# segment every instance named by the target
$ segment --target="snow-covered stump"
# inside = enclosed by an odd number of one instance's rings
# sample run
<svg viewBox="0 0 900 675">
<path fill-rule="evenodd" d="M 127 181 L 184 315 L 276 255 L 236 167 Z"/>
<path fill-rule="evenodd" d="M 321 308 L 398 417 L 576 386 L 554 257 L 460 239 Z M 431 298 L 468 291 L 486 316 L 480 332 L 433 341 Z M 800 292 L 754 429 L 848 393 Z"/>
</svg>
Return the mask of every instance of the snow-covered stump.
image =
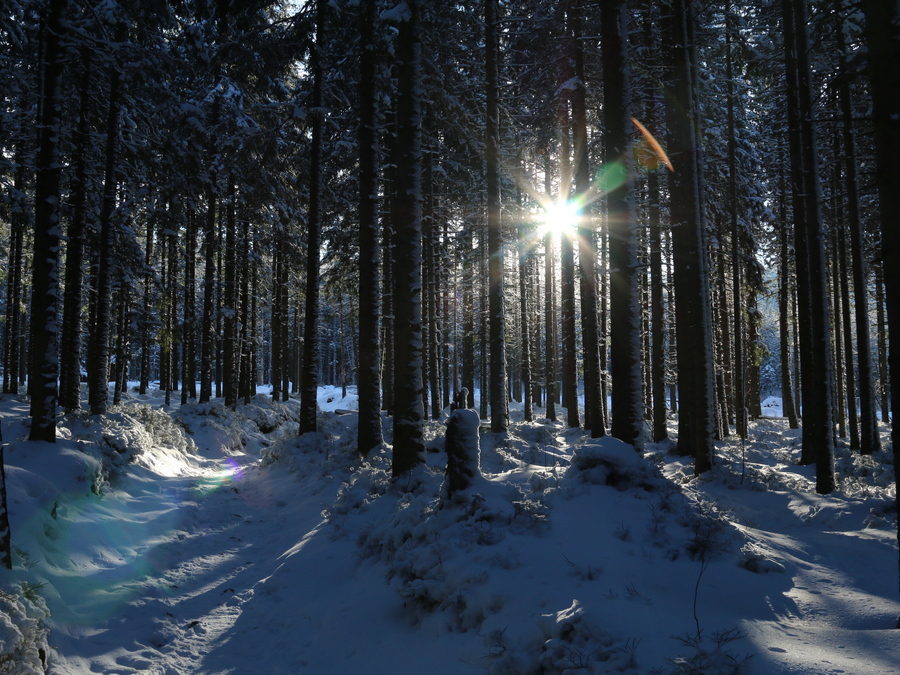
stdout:
<svg viewBox="0 0 900 675">
<path fill-rule="evenodd" d="M 456 494 L 471 487 L 480 472 L 480 457 L 479 434 L 480 418 L 474 410 L 464 409 L 456 409 L 450 416 L 446 433 L 445 446 L 447 454 L 447 497 L 451 498 Z"/>
</svg>

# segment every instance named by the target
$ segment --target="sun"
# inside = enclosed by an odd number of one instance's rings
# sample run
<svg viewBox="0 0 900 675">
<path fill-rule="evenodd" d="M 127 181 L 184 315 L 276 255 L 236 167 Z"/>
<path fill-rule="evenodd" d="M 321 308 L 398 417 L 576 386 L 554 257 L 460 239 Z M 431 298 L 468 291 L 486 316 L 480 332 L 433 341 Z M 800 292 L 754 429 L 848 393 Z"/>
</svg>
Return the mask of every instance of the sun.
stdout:
<svg viewBox="0 0 900 675">
<path fill-rule="evenodd" d="M 540 230 L 542 234 L 550 233 L 557 234 L 568 233 L 577 226 L 579 215 L 579 209 L 577 204 L 567 201 L 563 202 L 553 202 L 544 207 L 546 211 L 540 216 L 541 222 Z"/>
</svg>

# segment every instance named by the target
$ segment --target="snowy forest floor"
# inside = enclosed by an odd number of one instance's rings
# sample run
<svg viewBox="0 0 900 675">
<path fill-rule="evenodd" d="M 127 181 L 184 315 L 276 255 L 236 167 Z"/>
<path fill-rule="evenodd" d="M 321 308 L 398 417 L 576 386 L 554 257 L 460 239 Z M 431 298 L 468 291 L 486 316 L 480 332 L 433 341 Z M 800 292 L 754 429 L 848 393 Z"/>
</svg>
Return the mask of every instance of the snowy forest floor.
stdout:
<svg viewBox="0 0 900 675">
<path fill-rule="evenodd" d="M 50 673 L 257 674 L 670 673 L 900 675 L 897 526 L 889 452 L 863 459 L 840 444 L 835 462 L 838 489 L 829 497 L 815 494 L 811 467 L 798 466 L 800 436 L 777 417 L 757 420 L 744 446 L 735 437 L 719 444 L 717 467 L 698 480 L 689 462 L 669 452 L 669 444 L 650 445 L 643 458 L 612 438 L 593 442 L 583 431 L 548 422 L 526 424 L 517 410 L 508 435 L 480 434 L 482 478 L 464 497 L 442 498 L 444 421 L 427 421 L 428 463 L 400 486 L 390 481 L 390 446 L 379 447 L 364 464 L 355 457 L 356 418 L 354 397 L 321 388 L 320 432 L 297 438 L 297 401 L 274 405 L 261 395 L 232 413 L 220 403 L 166 407 L 160 393 L 133 397 L 101 418 L 72 414 L 61 419 L 57 445 L 27 442 L 27 399 L 7 396 L 0 402 L 15 569 L 0 571 L 0 673 L 38 673 L 44 660 Z M 777 401 L 768 401 L 767 413 L 778 416 Z"/>
</svg>

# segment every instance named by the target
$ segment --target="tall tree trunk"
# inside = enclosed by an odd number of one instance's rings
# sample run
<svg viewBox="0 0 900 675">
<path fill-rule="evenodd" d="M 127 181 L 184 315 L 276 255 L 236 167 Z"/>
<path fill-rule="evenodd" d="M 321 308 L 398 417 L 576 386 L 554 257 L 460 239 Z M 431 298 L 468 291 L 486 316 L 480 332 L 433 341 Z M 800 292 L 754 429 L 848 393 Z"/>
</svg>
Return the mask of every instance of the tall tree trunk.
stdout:
<svg viewBox="0 0 900 675">
<path fill-rule="evenodd" d="M 779 289 L 779 334 L 780 354 L 781 388 L 783 413 L 788 418 L 790 429 L 798 428 L 799 424 L 794 395 L 794 387 L 792 381 L 790 364 L 791 348 L 791 336 L 789 316 L 791 303 L 790 284 L 790 258 L 789 235 L 787 227 L 786 208 L 784 196 L 784 190 L 781 190 L 781 214 L 780 243 Z"/>
<path fill-rule="evenodd" d="M 382 442 L 380 360 L 379 346 L 380 296 L 378 193 L 377 103 L 375 85 L 376 63 L 376 49 L 374 31 L 377 15 L 375 0 L 364 0 L 360 17 L 361 52 L 360 67 L 359 177 L 360 185 L 359 217 L 360 221 L 359 244 L 359 359 L 358 381 L 359 411 L 357 451 L 363 456 Z"/>
<path fill-rule="evenodd" d="M 690 24 L 695 20 L 692 0 L 674 0 L 672 15 L 667 20 L 671 95 L 667 98 L 666 115 L 670 156 L 674 169 L 670 177 L 670 211 L 674 266 L 673 272 L 675 297 L 679 417 L 678 449 L 680 453 L 695 457 L 695 472 L 699 474 L 711 468 L 714 455 L 713 437 L 715 418 L 708 266 L 703 234 L 703 212 L 700 201 L 697 125 L 699 120 L 694 112 L 692 70 L 690 56 L 692 48 Z"/>
<path fill-rule="evenodd" d="M 221 102 L 215 93 L 208 119 L 209 148 L 209 174 L 206 189 L 206 208 L 203 245 L 204 251 L 204 266 L 203 299 L 201 326 L 200 383 L 199 404 L 208 403 L 212 397 L 213 363 L 216 338 L 216 255 L 218 247 L 218 238 L 216 229 L 217 213 L 217 172 L 215 168 L 217 157 L 213 150 L 213 135 L 218 124 Z"/>
<path fill-rule="evenodd" d="M 65 30 L 63 20 L 68 4 L 67 0 L 50 0 L 46 22 L 41 84 L 41 103 L 39 107 L 39 133 L 35 193 L 35 215 L 33 245 L 31 320 L 31 420 L 29 440 L 55 442 L 59 364 L 57 346 L 58 328 L 58 254 L 60 239 L 60 177 L 62 166 L 59 155 L 62 97 L 62 78 L 64 49 L 61 41 Z"/>
<path fill-rule="evenodd" d="M 607 194 L 609 246 L 610 303 L 610 337 L 612 393 L 612 436 L 633 445 L 639 450 L 643 448 L 643 409 L 641 391 L 640 317 L 636 225 L 633 180 L 633 160 L 630 150 L 631 122 L 626 13 L 626 3 L 622 0 L 602 3 L 600 8 L 604 94 L 604 133 L 605 163 L 607 167 L 618 166 L 618 187 L 610 185 Z"/>
<path fill-rule="evenodd" d="M 182 384 L 181 405 L 187 405 L 189 398 L 197 399 L 196 382 L 195 300 L 196 244 L 196 223 L 194 213 L 190 212 L 186 217 L 183 318 L 183 337 Z"/>
<path fill-rule="evenodd" d="M 886 424 L 892 422 L 890 415 L 890 403 L 889 394 L 890 384 L 888 376 L 887 324 L 885 313 L 884 272 L 884 261 L 875 269 L 876 320 L 877 326 L 878 367 L 880 387 L 879 398 L 882 421 Z"/>
<path fill-rule="evenodd" d="M 788 113 L 792 155 L 792 179 L 795 198 L 794 212 L 796 228 L 802 235 L 802 241 L 798 238 L 798 277 L 806 280 L 806 289 L 800 292 L 801 309 L 807 309 L 799 324 L 808 326 L 808 330 L 801 331 L 801 351 L 809 354 L 808 370 L 803 368 L 803 446 L 805 458 L 816 463 L 816 490 L 821 494 L 829 494 L 834 488 L 832 461 L 834 444 L 833 433 L 833 370 L 822 220 L 820 210 L 820 187 L 808 57 L 807 21 L 805 0 L 783 0 L 783 9 L 788 90 Z"/>
<path fill-rule="evenodd" d="M 660 219 L 660 195 L 658 174 L 652 170 L 648 175 L 648 216 L 650 261 L 651 351 L 651 384 L 653 404 L 653 442 L 660 442 L 668 438 L 667 423 L 665 345 L 666 337 L 664 291 L 662 272 L 662 243 Z"/>
<path fill-rule="evenodd" d="M 106 412 L 108 399 L 110 332 L 112 316 L 113 275 L 115 267 L 115 254 L 116 228 L 114 221 L 116 205 L 117 183 L 116 172 L 118 156 L 118 147 L 121 75 L 116 63 L 110 67 L 110 89 L 106 128 L 105 175 L 100 215 L 99 258 L 97 281 L 97 312 L 95 322 L 91 327 L 92 363 L 88 371 L 89 401 L 92 416 Z M 125 31 L 120 27 L 116 33 L 122 37 Z"/>
<path fill-rule="evenodd" d="M 881 0 L 864 0 L 863 5 L 866 17 L 866 31 L 869 59 L 869 71 L 872 83 L 878 191 L 880 204 L 883 264 L 900 259 L 900 234 L 896 225 L 900 220 L 900 4 Z M 895 272 L 884 275 L 890 347 L 889 356 L 893 455 L 895 467 L 900 466 L 900 424 L 896 423 L 900 403 L 900 275 Z M 897 504 L 900 508 L 900 472 L 895 472 Z"/>
<path fill-rule="evenodd" d="M 746 439 L 748 434 L 748 421 L 746 375 L 746 349 L 744 341 L 745 330 L 743 325 L 744 303 L 742 299 L 743 289 L 743 268 L 742 225 L 739 217 L 740 207 L 738 200 L 737 159 L 737 147 L 735 113 L 736 102 L 735 98 L 732 47 L 734 27 L 734 22 L 729 1 L 726 31 L 727 124 L 729 180 L 728 184 L 730 227 L 732 246 L 732 267 L 733 319 L 734 348 L 732 358 L 733 367 L 732 380 L 736 426 L 736 433 L 741 439 Z"/>
<path fill-rule="evenodd" d="M 553 237 L 551 232 L 547 232 L 544 238 L 545 260 L 544 313 L 545 321 L 545 353 L 546 409 L 545 413 L 547 418 L 552 421 L 556 421 L 557 383 L 557 367 L 556 332 L 557 328 L 555 320 L 556 306 L 554 290 L 555 284 L 555 278 L 553 261 L 554 257 Z"/>
<path fill-rule="evenodd" d="M 422 157 L 420 124 L 421 110 L 420 40 L 418 34 L 418 1 L 407 0 L 408 10 L 400 22 L 397 40 L 398 80 L 398 95 L 397 110 L 399 155 L 396 170 L 397 184 L 402 187 L 395 197 L 398 203 L 395 237 L 396 244 L 403 246 L 403 255 L 398 255 L 394 261 L 394 362 L 395 370 L 394 389 L 395 403 L 393 433 L 392 475 L 397 478 L 424 462 L 423 420 L 424 414 L 421 393 L 423 387 L 422 338 L 422 281 L 421 276 L 422 248 L 421 175 Z"/>
<path fill-rule="evenodd" d="M 319 262 L 319 251 L 321 239 L 321 206 L 323 178 L 322 158 L 324 123 L 323 98 L 323 86 L 324 72 L 322 60 L 325 43 L 325 17 L 328 0 L 316 0 L 316 40 L 312 53 L 310 66 L 313 79 L 312 106 L 315 110 L 312 125 L 310 168 L 309 207 L 307 234 L 307 251 L 304 335 L 300 417 L 300 434 L 316 431 L 319 346 Z"/>
<path fill-rule="evenodd" d="M 143 310 L 141 316 L 141 350 L 139 394 L 145 395 L 149 386 L 150 376 L 151 348 L 153 333 L 152 326 L 154 321 L 152 299 L 154 273 L 152 266 L 155 222 L 154 218 L 150 217 L 147 222 L 144 253 L 143 288 Z"/>
<path fill-rule="evenodd" d="M 79 85 L 79 106 L 78 123 L 73 141 L 73 182 L 71 190 L 72 217 L 67 234 L 64 306 L 60 351 L 60 403 L 67 412 L 80 409 L 81 356 L 82 352 L 82 323 L 81 316 L 84 304 L 84 263 L 86 240 L 85 224 L 87 205 L 87 155 L 91 146 L 89 119 L 91 66 L 90 49 L 84 48 L 82 52 L 82 73 Z"/>
<path fill-rule="evenodd" d="M 21 357 L 23 288 L 24 236 L 27 225 L 27 206 L 25 201 L 26 164 L 23 143 L 19 143 L 16 153 L 16 168 L 14 184 L 16 198 L 11 209 L 6 308 L 5 351 L 3 393 L 18 394 L 19 376 L 22 361 Z"/>
<path fill-rule="evenodd" d="M 578 261 L 580 288 L 585 409 L 585 428 L 590 429 L 593 439 L 606 435 L 606 421 L 603 414 L 600 373 L 596 275 L 597 258 L 595 242 L 594 217 L 592 206 L 587 203 L 591 189 L 591 180 L 587 131 L 587 116 L 584 56 L 581 40 L 581 0 L 575 0 L 570 16 L 575 86 L 571 93 L 575 159 L 574 174 L 578 208 Z M 604 69 L 604 100 L 608 102 L 606 87 L 606 70 Z M 605 4 L 601 8 L 601 25 L 605 26 L 604 20 Z M 607 40 L 603 37 L 604 58 L 606 58 Z"/>
<path fill-rule="evenodd" d="M 237 258 L 236 205 L 237 194 L 234 176 L 232 174 L 229 178 L 225 225 L 225 245 L 223 274 L 224 278 L 223 301 L 222 312 L 224 316 L 223 353 L 223 389 L 226 407 L 236 409 L 238 397 L 239 370 L 238 353 L 238 310 Z"/>
<path fill-rule="evenodd" d="M 529 296 L 529 269 L 531 258 L 529 247 L 529 234 L 525 232 L 524 222 L 518 225 L 519 241 L 519 296 L 520 324 L 520 337 L 522 353 L 521 364 L 521 378 L 523 386 L 523 415 L 526 422 L 533 422 L 532 356 L 531 351 L 530 328 L 528 300 Z"/>
<path fill-rule="evenodd" d="M 869 327 L 868 292 L 868 271 L 863 249 L 863 236 L 860 212 L 856 145 L 853 129 L 852 104 L 849 76 L 846 72 L 838 82 L 842 122 L 841 130 L 842 140 L 842 151 L 845 186 L 845 201 L 847 208 L 847 223 L 849 234 L 856 331 L 859 399 L 860 449 L 862 454 L 872 454 L 881 448 L 880 437 L 878 433 L 875 405 L 873 368 Z"/>
<path fill-rule="evenodd" d="M 497 0 L 485 0 L 485 27 L 486 93 L 487 116 L 485 134 L 488 246 L 490 358 L 490 386 L 491 428 L 493 432 L 501 432 L 507 429 L 509 421 L 506 362 L 506 323 L 504 301 L 504 257 L 501 212 L 499 138 L 499 99 L 498 62 L 499 58 Z"/>
</svg>

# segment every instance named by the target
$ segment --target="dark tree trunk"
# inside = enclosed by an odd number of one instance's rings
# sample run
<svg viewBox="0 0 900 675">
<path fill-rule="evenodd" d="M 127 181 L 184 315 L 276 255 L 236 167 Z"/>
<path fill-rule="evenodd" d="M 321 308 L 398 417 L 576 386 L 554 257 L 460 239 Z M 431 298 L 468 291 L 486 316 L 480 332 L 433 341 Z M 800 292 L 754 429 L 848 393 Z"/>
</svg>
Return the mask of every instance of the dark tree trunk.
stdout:
<svg viewBox="0 0 900 675">
<path fill-rule="evenodd" d="M 649 244 L 650 254 L 651 352 L 651 382 L 653 405 L 653 442 L 659 442 L 668 438 L 667 425 L 665 344 L 666 336 L 664 293 L 662 273 L 662 242 L 660 220 L 660 201 L 659 180 L 656 172 L 651 172 L 648 176 Z"/>
<path fill-rule="evenodd" d="M 80 97 L 78 123 L 73 141 L 73 179 L 71 191 L 72 217 L 67 234 L 68 241 L 66 255 L 65 289 L 60 356 L 60 403 L 67 412 L 80 409 L 81 356 L 82 352 L 82 325 L 81 316 L 84 304 L 84 263 L 86 240 L 85 222 L 87 206 L 87 156 L 91 143 L 88 116 L 90 104 L 90 81 L 92 69 L 89 49 L 85 48 L 82 53 L 82 74 L 79 86 Z"/>
<path fill-rule="evenodd" d="M 239 378 L 238 315 L 239 309 L 238 302 L 236 208 L 237 192 L 233 175 L 229 176 L 228 197 L 225 222 L 224 254 L 224 265 L 223 270 L 224 282 L 222 310 L 224 323 L 223 348 L 223 389 L 226 406 L 233 409 L 237 407 Z"/>
<path fill-rule="evenodd" d="M 380 360 L 379 346 L 380 294 L 378 196 L 377 102 L 375 85 L 376 63 L 376 49 L 374 31 L 377 16 L 375 0 L 364 0 L 360 17 L 360 30 L 362 50 L 360 61 L 360 77 L 359 170 L 360 192 L 359 216 L 360 220 L 359 247 L 359 362 L 358 379 L 359 413 L 357 449 L 362 457 L 382 442 Z"/>
<path fill-rule="evenodd" d="M 392 475 L 397 478 L 424 462 L 423 420 L 424 414 L 421 391 L 423 387 L 422 338 L 422 281 L 421 277 L 422 247 L 421 176 L 422 157 L 420 124 L 421 120 L 420 41 L 418 35 L 418 2 L 407 0 L 408 11 L 401 21 L 397 38 L 398 86 L 397 118 L 398 126 L 397 144 L 399 149 L 396 173 L 399 189 L 395 197 L 398 202 L 395 241 L 404 251 L 394 259 L 394 389 L 395 403 L 393 433 Z"/>
<path fill-rule="evenodd" d="M 321 239 L 321 205 L 323 177 L 322 159 L 324 123 L 323 98 L 323 86 L 324 72 L 322 60 L 325 43 L 325 17 L 328 0 L 316 0 L 316 41 L 312 51 L 310 67 L 313 79 L 312 105 L 315 110 L 313 114 L 310 165 L 309 207 L 307 234 L 306 288 L 300 418 L 300 433 L 314 432 L 317 428 L 317 407 L 319 340 L 318 330 L 320 317 L 319 298 L 319 251 Z"/>
<path fill-rule="evenodd" d="M 204 264 L 203 303 L 201 325 L 200 381 L 199 404 L 208 403 L 212 396 L 213 368 L 214 351 L 216 343 L 216 257 L 218 246 L 218 238 L 216 229 L 217 213 L 217 174 L 215 167 L 217 159 L 211 147 L 208 160 L 210 164 L 206 197 L 206 210 L 204 228 Z M 217 95 L 213 101 L 208 123 L 210 138 L 209 143 L 213 144 L 212 136 L 218 124 L 221 105 Z"/>
<path fill-rule="evenodd" d="M 181 404 L 187 405 L 189 398 L 197 399 L 196 383 L 196 337 L 195 324 L 196 301 L 194 288 L 196 275 L 196 223 L 194 213 L 187 213 L 185 239 L 185 278 L 183 312 L 183 367 Z"/>
<path fill-rule="evenodd" d="M 612 435 L 640 450 L 643 446 L 642 430 L 644 421 L 642 400 L 640 336 L 641 320 L 637 255 L 636 220 L 633 184 L 633 159 L 629 148 L 632 125 L 631 118 L 626 13 L 626 3 L 622 0 L 600 4 L 604 93 L 604 130 L 605 164 L 622 166 L 622 185 L 607 192 L 609 247 L 610 308 L 610 338 L 612 394 Z"/>
<path fill-rule="evenodd" d="M 781 387 L 783 413 L 788 418 L 790 428 L 795 429 L 799 427 L 799 422 L 795 402 L 790 363 L 791 349 L 791 336 L 789 315 L 791 302 L 790 285 L 790 257 L 789 236 L 784 199 L 784 191 L 782 190 L 780 242 L 779 289 L 779 324 Z"/>
<path fill-rule="evenodd" d="M 580 206 L 577 219 L 579 240 L 578 245 L 579 257 L 578 261 L 580 288 L 585 409 L 585 428 L 590 429 L 593 439 L 606 435 L 606 422 L 603 413 L 601 388 L 597 304 L 596 270 L 597 258 L 595 242 L 594 217 L 592 206 L 587 203 L 591 189 L 587 127 L 586 87 L 584 68 L 584 56 L 581 40 L 581 0 L 576 0 L 570 14 L 575 82 L 572 96 L 572 121 L 574 133 L 575 164 L 574 171 L 576 198 Z M 601 25 L 606 26 L 603 22 L 605 6 L 601 6 Z M 607 40 L 603 37 L 604 58 L 606 58 Z M 608 102 L 606 87 L 604 80 L 604 100 Z"/>
<path fill-rule="evenodd" d="M 24 257 L 24 236 L 28 223 L 25 182 L 27 172 L 24 141 L 20 141 L 17 147 L 15 159 L 16 168 L 14 177 L 15 199 L 12 204 L 10 224 L 6 309 L 6 329 L 4 335 L 4 370 L 3 393 L 18 394 L 20 375 L 23 363 L 21 344 L 23 335 L 22 318 L 22 308 L 24 297 L 24 273 L 23 269 Z"/>
<path fill-rule="evenodd" d="M 734 336 L 732 387 L 734 394 L 735 430 L 739 438 L 746 439 L 748 434 L 748 416 L 746 374 L 746 348 L 744 340 L 745 329 L 743 324 L 744 304 L 742 299 L 744 283 L 743 276 L 743 235 L 739 214 L 741 207 L 738 201 L 737 152 L 733 63 L 732 46 L 734 26 L 729 2 L 726 33 L 727 122 L 729 179 L 728 183 L 730 227 L 732 248 L 733 337 Z"/>
<path fill-rule="evenodd" d="M 523 415 L 526 422 L 533 422 L 532 359 L 530 333 L 529 335 L 530 325 L 528 309 L 529 287 L 529 270 L 531 259 L 529 247 L 529 235 L 525 230 L 524 222 L 518 225 L 519 241 L 519 286 L 520 338 L 522 354 L 520 367 L 523 390 Z"/>
<path fill-rule="evenodd" d="M 674 266 L 673 272 L 675 297 L 679 417 L 678 449 L 680 453 L 695 457 L 695 472 L 699 474 L 711 468 L 714 454 L 713 436 L 715 419 L 708 267 L 703 234 L 703 212 L 700 201 L 697 125 L 699 121 L 694 112 L 691 55 L 691 23 L 695 20 L 691 0 L 674 0 L 671 18 L 667 19 L 669 35 L 665 41 L 670 45 L 669 69 L 672 96 L 667 99 L 666 113 L 670 159 L 675 168 L 670 177 L 670 211 Z"/>
<path fill-rule="evenodd" d="M 60 178 L 62 166 L 59 156 L 62 96 L 62 78 L 64 49 L 61 43 L 64 30 L 63 20 L 68 4 L 67 0 L 52 0 L 49 4 L 45 26 L 44 49 L 41 82 L 41 103 L 39 107 L 39 133 L 35 193 L 35 214 L 33 246 L 31 317 L 31 422 L 29 440 L 55 442 L 59 366 L 57 342 L 59 332 L 58 319 L 58 254 L 60 239 Z"/>
<path fill-rule="evenodd" d="M 897 225 L 900 220 L 900 7 L 897 3 L 880 0 L 864 0 L 863 5 L 866 17 L 866 32 L 869 54 L 869 71 L 872 83 L 878 191 L 880 204 L 883 266 L 900 259 L 900 235 Z M 897 423 L 898 406 L 900 406 L 900 274 L 883 269 L 890 343 L 891 347 L 889 357 L 892 429 L 892 443 L 894 466 L 900 466 L 900 427 Z M 900 472 L 895 472 L 897 502 L 900 507 Z"/>
<path fill-rule="evenodd" d="M 143 309 L 141 317 L 141 350 L 139 394 L 145 395 L 149 386 L 150 376 L 151 349 L 153 334 L 152 326 L 154 322 L 152 300 L 152 295 L 154 275 L 152 264 L 155 222 L 153 218 L 149 218 L 147 223 L 145 243 L 145 252 L 143 276 Z"/>
<path fill-rule="evenodd" d="M 816 490 L 821 494 L 829 494 L 834 488 L 832 461 L 834 444 L 833 431 L 833 370 L 823 231 L 820 209 L 820 187 L 808 57 L 807 21 L 805 0 L 784 0 L 783 7 L 788 95 L 788 114 L 796 229 L 802 234 L 802 241 L 798 237 L 798 279 L 805 279 L 805 289 L 800 288 L 801 326 L 807 325 L 809 330 L 801 330 L 801 353 L 808 353 L 808 362 L 803 369 L 803 446 L 805 459 L 816 464 Z"/>
<path fill-rule="evenodd" d="M 842 151 L 844 174 L 845 201 L 847 209 L 847 224 L 850 244 L 852 287 L 853 285 L 858 369 L 860 448 L 862 454 L 872 454 L 881 448 L 880 438 L 878 433 L 875 406 L 874 383 L 869 325 L 868 294 L 868 271 L 863 249 L 861 216 L 860 212 L 856 145 L 853 130 L 852 103 L 848 73 L 839 79 L 839 95 L 842 119 Z"/>
<path fill-rule="evenodd" d="M 493 432 L 505 431 L 509 423 L 506 352 L 506 323 L 504 301 L 504 261 L 500 185 L 499 130 L 498 33 L 497 0 L 485 0 L 485 27 L 486 93 L 487 115 L 485 134 L 487 206 L 488 240 L 490 383 L 491 428 Z"/>
<path fill-rule="evenodd" d="M 544 308 L 545 328 L 545 358 L 546 404 L 546 417 L 552 421 L 556 421 L 557 383 L 557 357 L 556 342 L 557 328 L 555 319 L 556 311 L 556 304 L 554 295 L 555 279 L 553 260 L 554 258 L 553 235 L 549 232 L 544 236 L 545 264 Z"/>
<path fill-rule="evenodd" d="M 117 66 L 112 64 L 110 74 L 109 108 L 107 113 L 104 187 L 100 213 L 99 258 L 97 277 L 97 308 L 96 317 L 90 331 L 92 362 L 88 370 L 89 398 L 91 415 L 106 413 L 108 399 L 110 334 L 112 318 L 113 275 L 115 267 L 115 253 L 116 227 L 114 223 L 117 187 L 116 168 L 118 157 L 118 147 L 121 75 Z M 123 35 L 123 30 L 119 29 L 118 33 Z"/>
</svg>

